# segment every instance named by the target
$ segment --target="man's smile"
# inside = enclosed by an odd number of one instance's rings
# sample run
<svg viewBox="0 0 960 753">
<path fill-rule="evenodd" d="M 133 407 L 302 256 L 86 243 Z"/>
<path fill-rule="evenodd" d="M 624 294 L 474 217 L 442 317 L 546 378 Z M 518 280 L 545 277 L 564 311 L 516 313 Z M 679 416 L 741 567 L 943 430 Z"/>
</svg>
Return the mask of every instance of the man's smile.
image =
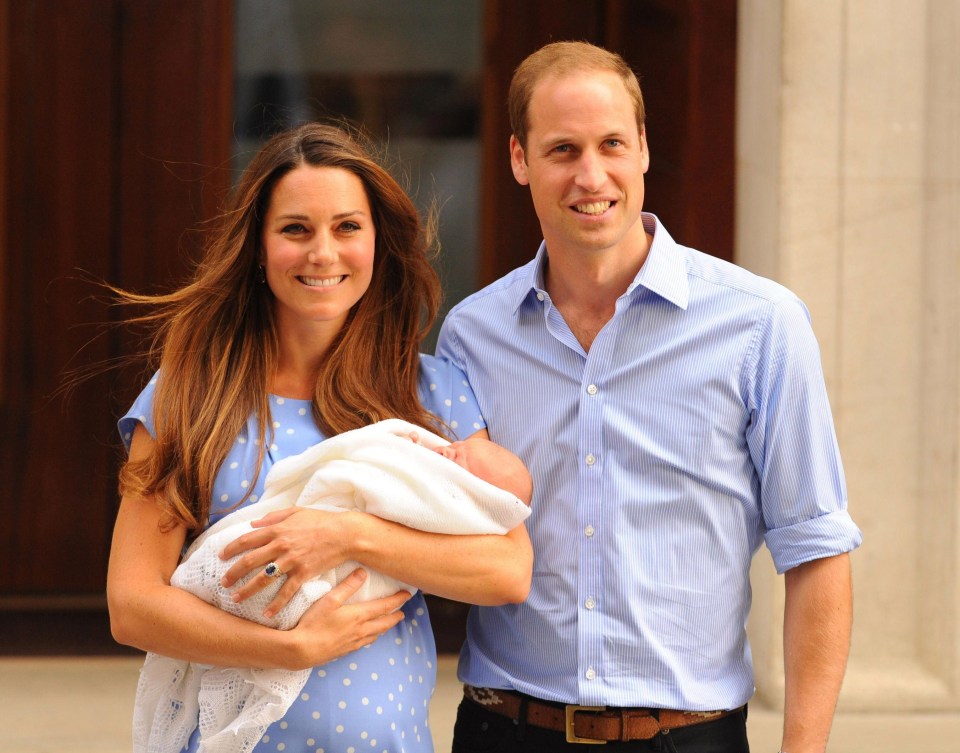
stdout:
<svg viewBox="0 0 960 753">
<path fill-rule="evenodd" d="M 615 202 L 607 200 L 608 201 L 589 202 L 577 204 L 574 204 L 572 208 L 578 213 L 590 215 L 598 215 L 602 214 L 613 205 Z"/>
</svg>

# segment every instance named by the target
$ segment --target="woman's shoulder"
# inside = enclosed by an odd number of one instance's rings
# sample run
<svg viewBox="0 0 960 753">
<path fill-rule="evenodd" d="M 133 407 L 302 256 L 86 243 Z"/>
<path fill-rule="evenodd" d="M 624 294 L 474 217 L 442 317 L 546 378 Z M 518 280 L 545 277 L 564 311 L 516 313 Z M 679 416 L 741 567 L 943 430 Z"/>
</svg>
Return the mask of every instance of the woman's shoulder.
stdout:
<svg viewBox="0 0 960 753">
<path fill-rule="evenodd" d="M 118 422 L 118 430 L 125 447 L 129 451 L 131 440 L 137 423 L 143 424 L 151 436 L 155 437 L 155 425 L 153 415 L 153 400 L 159 372 L 156 372 L 141 391 L 131 406 Z"/>
<path fill-rule="evenodd" d="M 469 390 L 473 394 L 466 376 L 461 369 L 445 358 L 421 353 L 420 358 L 420 389 L 422 394 L 425 390 L 430 393 L 439 393 L 448 398 L 457 389 Z"/>
<path fill-rule="evenodd" d="M 420 398 L 423 406 L 455 431 L 459 438 L 464 438 L 485 427 L 486 424 L 472 389 L 464 373 L 456 366 L 445 358 L 424 354 L 420 355 Z"/>
<path fill-rule="evenodd" d="M 420 353 L 420 367 L 421 375 L 428 374 L 436 374 L 441 377 L 450 376 L 466 381 L 466 377 L 461 370 L 445 357 L 437 356 L 424 353 Z"/>
</svg>

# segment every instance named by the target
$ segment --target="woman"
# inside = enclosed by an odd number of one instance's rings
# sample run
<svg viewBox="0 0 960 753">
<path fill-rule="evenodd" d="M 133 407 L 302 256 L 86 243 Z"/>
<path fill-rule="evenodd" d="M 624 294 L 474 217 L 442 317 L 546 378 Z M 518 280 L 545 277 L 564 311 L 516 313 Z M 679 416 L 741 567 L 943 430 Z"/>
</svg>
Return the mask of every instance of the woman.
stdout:
<svg viewBox="0 0 960 753">
<path fill-rule="evenodd" d="M 292 630 L 280 631 L 234 617 L 169 584 L 186 542 L 232 509 L 258 500 L 266 473 L 275 462 L 333 435 L 393 416 L 433 430 L 486 435 L 475 400 L 461 373 L 445 362 L 417 353 L 421 336 L 436 314 L 440 286 L 427 258 L 430 240 L 409 197 L 351 134 L 338 127 L 308 124 L 271 138 L 248 167 L 191 283 L 171 294 L 153 297 L 120 293 L 122 300 L 156 306 L 139 320 L 157 325 L 152 354 L 160 370 L 119 424 L 130 454 L 121 474 L 121 502 L 110 555 L 108 597 L 113 635 L 121 643 L 191 662 L 238 667 L 317 668 L 284 718 L 269 728 L 257 748 L 293 752 L 325 750 L 431 751 L 426 709 L 435 683 L 435 648 L 422 594 L 401 593 L 363 604 L 344 604 L 366 577 L 361 568 L 312 607 Z M 530 544 L 522 525 L 505 536 L 448 536 L 419 532 L 360 512 L 335 513 L 295 508 L 270 514 L 223 552 L 224 559 L 244 553 L 223 581 L 228 586 L 255 572 L 234 594 L 237 601 L 250 597 L 282 572 L 287 579 L 264 614 L 275 614 L 306 580 L 349 560 L 446 597 L 484 605 L 525 599 L 533 564 Z M 197 750 L 196 731 L 188 749 Z"/>
</svg>

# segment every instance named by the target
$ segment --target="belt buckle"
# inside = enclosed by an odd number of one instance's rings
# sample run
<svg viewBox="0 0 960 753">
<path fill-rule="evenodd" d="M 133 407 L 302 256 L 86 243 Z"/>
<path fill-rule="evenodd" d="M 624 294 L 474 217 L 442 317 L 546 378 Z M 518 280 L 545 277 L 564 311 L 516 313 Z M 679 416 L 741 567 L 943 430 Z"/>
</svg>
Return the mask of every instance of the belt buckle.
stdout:
<svg viewBox="0 0 960 753">
<path fill-rule="evenodd" d="M 601 740 L 577 737 L 575 733 L 575 714 L 579 712 L 595 712 L 604 711 L 607 707 L 601 706 L 566 705 L 565 708 L 565 717 L 566 739 L 567 743 L 596 744 L 606 744 L 607 740 Z"/>
</svg>

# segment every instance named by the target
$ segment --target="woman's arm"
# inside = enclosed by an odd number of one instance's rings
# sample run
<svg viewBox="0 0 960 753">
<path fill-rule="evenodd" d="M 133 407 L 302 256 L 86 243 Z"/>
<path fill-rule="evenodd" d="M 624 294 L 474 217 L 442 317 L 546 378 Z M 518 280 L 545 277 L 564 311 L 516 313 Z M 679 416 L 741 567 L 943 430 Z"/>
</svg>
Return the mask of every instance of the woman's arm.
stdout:
<svg viewBox="0 0 960 753">
<path fill-rule="evenodd" d="M 504 535 L 450 535 L 423 532 L 361 512 L 336 513 L 303 508 L 291 508 L 265 516 L 258 530 L 238 537 L 225 548 L 222 557 L 228 559 L 245 552 L 228 571 L 223 582 L 228 588 L 248 573 L 262 570 L 268 562 L 274 561 L 288 577 L 265 612 L 271 615 L 280 610 L 305 581 L 346 561 L 353 561 L 439 596 L 479 605 L 495 605 L 520 602 L 527 597 L 532 573 L 532 547 L 523 524 Z M 269 578 L 260 571 L 235 593 L 245 600 L 269 584 Z"/>
<path fill-rule="evenodd" d="M 112 633 L 118 642 L 171 657 L 226 666 L 275 667 L 297 669 L 319 665 L 368 644 L 404 618 L 398 609 L 409 596 L 406 592 L 365 604 L 342 605 L 361 585 L 366 574 L 356 573 L 311 607 L 294 630 L 281 631 L 230 615 L 169 584 L 186 537 L 183 525 L 166 532 L 160 531 L 161 509 L 155 500 L 125 496 L 120 506 L 112 542 L 107 582 L 107 591 Z M 149 456 L 154 444 L 146 430 L 138 426 L 133 438 L 130 457 L 135 460 Z"/>
<path fill-rule="evenodd" d="M 361 512 L 335 513 L 303 508 L 291 508 L 273 513 L 252 524 L 259 529 L 237 538 L 226 547 L 221 555 L 225 560 L 243 554 L 227 573 L 223 585 L 230 587 L 248 573 L 259 571 L 269 562 L 274 560 L 288 577 L 268 609 L 268 613 L 277 613 L 305 581 L 346 561 L 353 561 L 439 596 L 480 605 L 496 605 L 524 601 L 529 590 L 533 564 L 532 546 L 523 524 L 504 535 L 452 535 L 423 532 Z M 261 571 L 236 592 L 241 599 L 248 598 L 269 584 L 269 580 Z"/>
</svg>

